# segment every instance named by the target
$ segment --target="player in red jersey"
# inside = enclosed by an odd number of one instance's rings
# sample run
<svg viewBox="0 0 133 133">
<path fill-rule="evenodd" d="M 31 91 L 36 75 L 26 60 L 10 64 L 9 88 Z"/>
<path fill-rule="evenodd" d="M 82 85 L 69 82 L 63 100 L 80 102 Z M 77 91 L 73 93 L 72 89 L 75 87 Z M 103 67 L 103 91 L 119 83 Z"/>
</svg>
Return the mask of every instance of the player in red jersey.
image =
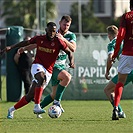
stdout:
<svg viewBox="0 0 133 133">
<path fill-rule="evenodd" d="M 32 48 L 37 48 L 36 51 L 35 60 L 34 60 L 31 68 L 31 72 L 33 77 L 33 81 L 30 90 L 27 95 L 23 96 L 15 105 L 10 108 L 9 107 L 7 118 L 12 119 L 13 119 L 13 117 L 14 111 L 26 105 L 34 98 L 35 104 L 33 111 L 34 113 L 39 114 L 46 112 L 40 107 L 40 101 L 42 94 L 44 88 L 46 87 L 50 80 L 52 75 L 53 67 L 60 50 L 61 50 L 65 51 L 68 55 L 70 63 L 70 67 L 74 68 L 74 58 L 71 51 L 70 50 L 67 46 L 66 43 L 61 40 L 57 37 L 56 36 L 56 29 L 57 27 L 55 23 L 51 22 L 50 21 L 47 25 L 46 31 L 46 35 L 36 36 L 27 41 L 23 41 L 14 45 L 6 47 L 4 51 L 8 51 L 14 48 L 18 47 L 22 47 L 26 46 L 31 45 Z"/>
<path fill-rule="evenodd" d="M 122 51 L 122 55 L 120 56 L 118 68 L 118 81 L 115 88 L 115 94 L 114 107 L 112 116 L 112 120 L 119 120 L 118 111 L 118 105 L 119 105 L 123 90 L 123 87 L 125 82 L 127 78 L 127 76 L 133 69 L 133 0 L 130 0 L 130 11 L 124 14 L 123 15 L 121 19 L 120 27 L 119 28 L 119 32 L 117 37 L 115 49 L 114 54 L 112 57 L 112 61 L 115 61 L 116 56 L 117 57 L 120 47 L 122 40 L 124 40 L 123 50 Z"/>
</svg>

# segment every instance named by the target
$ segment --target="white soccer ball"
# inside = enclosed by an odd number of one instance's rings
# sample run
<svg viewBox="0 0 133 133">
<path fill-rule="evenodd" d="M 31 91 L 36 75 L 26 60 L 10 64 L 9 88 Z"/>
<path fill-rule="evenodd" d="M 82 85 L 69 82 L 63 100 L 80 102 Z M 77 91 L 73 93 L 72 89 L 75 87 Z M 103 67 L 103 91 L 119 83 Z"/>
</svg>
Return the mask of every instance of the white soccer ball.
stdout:
<svg viewBox="0 0 133 133">
<path fill-rule="evenodd" d="M 62 112 L 61 113 L 61 108 L 60 107 L 56 105 L 53 105 L 49 107 L 48 111 L 48 115 L 52 118 L 59 118 L 60 117 Z"/>
</svg>

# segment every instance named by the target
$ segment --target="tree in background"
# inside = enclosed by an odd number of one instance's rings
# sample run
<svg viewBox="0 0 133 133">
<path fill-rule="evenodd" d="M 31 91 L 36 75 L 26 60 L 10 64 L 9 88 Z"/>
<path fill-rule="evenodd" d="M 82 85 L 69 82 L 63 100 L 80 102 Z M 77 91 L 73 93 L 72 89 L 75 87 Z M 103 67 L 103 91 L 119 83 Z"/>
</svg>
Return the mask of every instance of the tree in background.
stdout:
<svg viewBox="0 0 133 133">
<path fill-rule="evenodd" d="M 8 26 L 16 25 L 25 27 L 26 28 L 36 28 L 37 24 L 36 17 L 36 0 L 4 0 L 3 5 L 3 11 L 4 9 L 2 16 L 3 17 L 5 17 L 5 24 Z M 53 2 L 50 1 L 52 0 L 47 0 L 46 3 L 46 13 L 47 11 L 46 21 L 54 18 L 56 14 L 54 13 L 55 11 L 55 6 Z"/>
<path fill-rule="evenodd" d="M 95 32 L 99 33 L 106 32 L 106 26 L 101 20 L 96 17 L 94 17 L 93 10 L 92 1 L 88 2 L 87 4 L 83 4 L 81 5 L 82 19 L 81 18 L 82 22 L 82 32 L 85 33 L 97 33 Z M 74 21 L 72 22 L 71 29 L 74 32 L 79 32 L 78 29 L 78 24 L 79 26 L 78 19 L 78 4 L 77 2 L 73 4 L 72 4 L 70 12 L 70 15 Z"/>
</svg>

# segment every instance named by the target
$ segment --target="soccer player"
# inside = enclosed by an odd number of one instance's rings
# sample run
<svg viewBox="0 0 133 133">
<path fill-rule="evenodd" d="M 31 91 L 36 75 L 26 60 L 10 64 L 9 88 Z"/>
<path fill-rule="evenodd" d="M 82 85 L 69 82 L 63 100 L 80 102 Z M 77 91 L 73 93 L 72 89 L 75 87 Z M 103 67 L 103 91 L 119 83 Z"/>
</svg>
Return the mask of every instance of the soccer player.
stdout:
<svg viewBox="0 0 133 133">
<path fill-rule="evenodd" d="M 59 105 L 57 106 L 61 107 L 62 112 L 64 112 L 64 110 L 61 105 L 60 102 L 61 100 L 66 87 L 67 87 L 70 82 L 71 78 L 71 75 L 65 70 L 66 66 L 66 62 L 67 54 L 63 51 L 61 50 L 55 63 L 51 80 L 52 82 L 52 90 L 51 94 L 47 95 L 41 103 L 41 108 L 43 108 L 45 107 L 52 102 L 53 102 L 54 105 Z M 69 31 L 70 26 L 72 21 L 71 17 L 68 15 L 64 15 L 59 22 L 60 28 L 58 30 L 57 34 L 56 34 L 58 38 L 59 38 L 66 43 L 70 50 L 73 52 L 76 50 L 76 35 L 73 33 Z M 53 101 L 54 99 L 54 103 Z"/>
<path fill-rule="evenodd" d="M 133 69 L 133 0 L 130 0 L 130 11 L 123 14 L 121 20 L 120 26 L 119 28 L 119 32 L 117 37 L 116 44 L 113 56 L 112 57 L 112 61 L 115 61 L 115 59 L 118 55 L 118 54 L 122 40 L 124 40 L 123 48 L 122 53 L 122 54 L 119 59 L 118 70 L 118 81 L 115 88 L 115 92 L 114 107 L 112 115 L 112 120 L 119 120 L 118 111 L 118 106 L 120 102 L 123 90 L 123 88 L 127 78 L 127 76 Z"/>
<path fill-rule="evenodd" d="M 22 47 L 27 46 L 33 44 L 31 45 L 35 48 L 37 48 L 36 51 L 35 60 L 34 60 L 31 68 L 31 72 L 34 79 L 33 80 L 32 85 L 28 94 L 22 97 L 15 105 L 10 108 L 9 107 L 7 118 L 12 119 L 14 114 L 14 111 L 28 104 L 33 98 L 34 96 L 34 101 L 35 103 L 33 111 L 36 114 L 40 114 L 45 112 L 40 106 L 40 101 L 42 94 L 44 88 L 46 87 L 50 80 L 52 75 L 53 67 L 60 50 L 61 50 L 65 51 L 68 55 L 68 56 L 70 63 L 70 67 L 74 68 L 74 57 L 71 51 L 67 46 L 66 43 L 57 37 L 56 36 L 56 31 L 57 27 L 55 23 L 51 22 L 50 21 L 47 25 L 46 31 L 46 35 L 35 36 L 29 40 L 20 42 L 11 46 L 6 47 L 4 50 L 4 51 L 8 51 L 14 48 L 18 47 Z"/>
<path fill-rule="evenodd" d="M 116 43 L 116 39 L 118 34 L 118 29 L 115 25 L 111 25 L 107 27 L 108 39 L 109 37 L 110 42 L 107 47 L 108 51 L 108 56 L 106 65 L 106 69 L 105 78 L 110 81 L 109 82 L 105 87 L 104 90 L 105 93 L 112 105 L 114 108 L 114 89 L 116 84 L 118 80 L 118 75 L 117 75 L 114 77 L 110 80 L 110 79 L 109 74 L 110 69 L 111 69 L 113 61 L 112 63 L 111 58 L 114 52 L 114 48 Z M 118 112 L 119 118 L 126 118 L 126 116 L 121 107 L 119 103 L 118 108 Z M 125 84 L 126 86 L 129 82 L 133 81 L 133 75 L 132 73 L 128 75 L 128 78 Z M 120 53 L 121 54 L 123 46 L 123 42 L 122 44 L 119 52 L 119 54 L 117 58 L 119 58 Z"/>
</svg>

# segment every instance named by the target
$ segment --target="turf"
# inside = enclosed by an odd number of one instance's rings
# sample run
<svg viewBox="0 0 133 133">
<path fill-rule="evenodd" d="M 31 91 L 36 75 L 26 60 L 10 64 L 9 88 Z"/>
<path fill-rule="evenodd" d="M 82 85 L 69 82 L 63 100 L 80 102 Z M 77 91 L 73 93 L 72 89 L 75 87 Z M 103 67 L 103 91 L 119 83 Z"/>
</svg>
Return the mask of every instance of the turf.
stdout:
<svg viewBox="0 0 133 133">
<path fill-rule="evenodd" d="M 56 119 L 53 119 L 48 116 L 47 112 L 41 116 L 43 116 L 43 118 L 42 119 L 38 119 L 32 112 L 34 105 L 32 101 L 30 104 L 15 112 L 14 119 L 11 120 L 6 118 L 8 108 L 14 104 L 13 102 L 1 102 L 0 105 L 0 133 L 45 133 L 96 133 L 132 133 L 133 131 L 133 113 L 131 108 L 132 106 L 132 101 L 130 100 L 122 100 L 121 103 L 122 107 L 126 114 L 127 118 L 125 119 L 121 119 L 118 121 L 113 121 L 111 120 L 112 108 L 108 101 L 62 101 L 62 104 L 66 112 L 62 114 L 60 118 Z M 48 110 L 48 107 L 45 109 Z"/>
<path fill-rule="evenodd" d="M 65 109 L 65 113 L 62 114 L 60 118 L 56 119 L 53 119 L 48 116 L 47 112 L 41 116 L 44 118 L 40 119 L 39 119 L 34 115 L 32 110 L 33 110 L 34 105 L 33 101 L 26 106 L 16 111 L 14 115 L 14 119 L 10 119 L 12 120 L 6 118 L 7 114 L 7 111 L 9 107 L 15 104 L 14 102 L 6 102 L 6 87 L 4 83 L 2 86 L 2 101 L 0 101 L 0 133 L 133 133 L 133 101 L 131 100 L 121 100 L 121 105 L 127 117 L 126 119 L 121 119 L 118 121 L 112 121 L 111 119 L 112 111 L 112 107 L 108 100 L 102 101 L 89 101 L 91 100 L 85 101 L 78 101 L 80 100 L 72 101 L 62 101 L 63 108 Z M 2 77 L 2 82 L 4 82 L 6 78 Z M 46 111 L 49 110 L 47 106 Z"/>
</svg>

